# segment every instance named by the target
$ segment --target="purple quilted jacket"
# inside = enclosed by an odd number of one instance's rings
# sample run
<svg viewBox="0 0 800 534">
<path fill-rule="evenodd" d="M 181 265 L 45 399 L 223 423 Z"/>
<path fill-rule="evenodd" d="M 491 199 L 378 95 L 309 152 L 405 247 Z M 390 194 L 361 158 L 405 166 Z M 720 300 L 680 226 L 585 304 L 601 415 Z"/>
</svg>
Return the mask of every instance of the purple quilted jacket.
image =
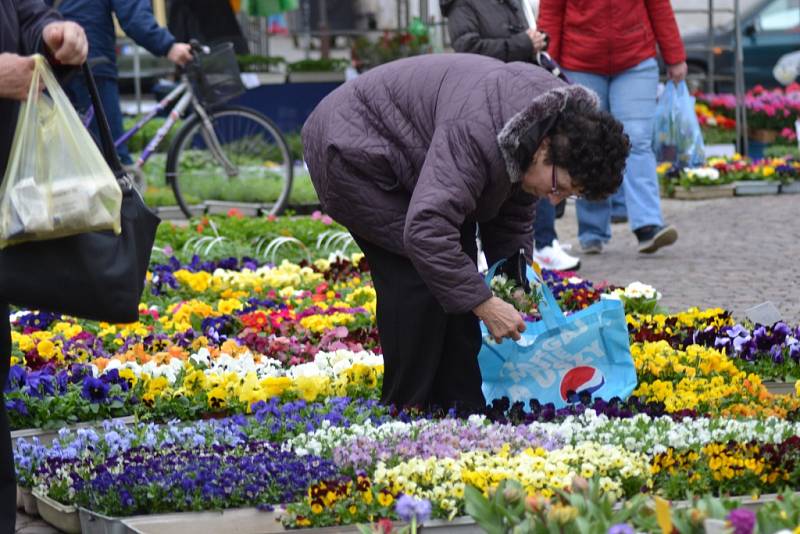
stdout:
<svg viewBox="0 0 800 534">
<path fill-rule="evenodd" d="M 530 257 L 536 198 L 519 189 L 523 170 L 514 156 L 523 131 L 558 112 L 570 97 L 596 101 L 594 94 L 578 86 L 568 86 L 544 70 L 529 63 L 505 63 L 491 58 L 468 54 L 435 54 L 400 60 L 376 68 L 337 88 L 318 105 L 304 126 L 302 135 L 307 165 L 324 210 L 358 236 L 409 258 L 447 313 L 464 313 L 492 296 L 473 263 L 460 247 L 460 230 L 465 221 L 477 221 L 489 264 L 524 248 Z"/>
</svg>

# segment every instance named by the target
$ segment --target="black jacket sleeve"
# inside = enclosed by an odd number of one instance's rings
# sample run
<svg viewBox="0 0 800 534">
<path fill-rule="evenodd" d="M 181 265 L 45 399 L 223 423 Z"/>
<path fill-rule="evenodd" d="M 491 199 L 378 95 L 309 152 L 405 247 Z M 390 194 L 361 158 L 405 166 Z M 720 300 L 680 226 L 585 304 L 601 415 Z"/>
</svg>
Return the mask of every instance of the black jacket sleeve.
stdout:
<svg viewBox="0 0 800 534">
<path fill-rule="evenodd" d="M 44 52 L 42 37 L 42 32 L 45 26 L 50 23 L 62 20 L 58 13 L 49 7 L 41 0 L 10 0 L 15 4 L 20 27 L 20 43 L 23 55 L 28 55 Z"/>
<path fill-rule="evenodd" d="M 532 61 L 534 52 L 533 44 L 525 31 L 516 33 L 503 37 L 489 37 L 482 32 L 481 23 L 482 15 L 490 25 L 496 18 L 496 30 L 502 34 L 504 22 L 496 14 L 489 11 L 481 13 L 477 9 L 497 9 L 488 2 L 486 7 L 477 8 L 473 3 L 466 0 L 456 0 L 449 11 L 448 26 L 452 46 L 456 52 L 473 53 L 493 57 L 505 62 L 518 61 Z"/>
</svg>

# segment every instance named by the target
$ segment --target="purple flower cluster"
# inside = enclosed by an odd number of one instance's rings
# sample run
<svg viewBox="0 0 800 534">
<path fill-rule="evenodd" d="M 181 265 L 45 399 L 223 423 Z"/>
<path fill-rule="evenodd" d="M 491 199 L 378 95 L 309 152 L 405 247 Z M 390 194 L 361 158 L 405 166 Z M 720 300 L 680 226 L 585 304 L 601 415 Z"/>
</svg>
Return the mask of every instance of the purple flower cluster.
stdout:
<svg viewBox="0 0 800 534">
<path fill-rule="evenodd" d="M 562 419 L 572 415 L 581 415 L 587 410 L 592 410 L 600 415 L 604 415 L 610 418 L 629 418 L 639 414 L 645 414 L 651 417 L 669 416 L 676 420 L 686 417 L 700 417 L 696 410 L 684 410 L 667 413 L 665 404 L 656 402 L 645 402 L 634 396 L 623 401 L 616 397 L 608 401 L 598 398 L 593 399 L 588 395 L 584 394 L 579 397 L 579 401 L 566 407 L 557 409 L 552 403 L 542 404 L 537 399 L 532 399 L 526 408 L 525 404 L 521 402 L 511 403 L 508 398 L 496 399 L 487 408 L 485 415 L 491 420 L 498 423 L 508 423 L 518 425 L 536 422 L 549 422 Z"/>
<path fill-rule="evenodd" d="M 727 519 L 733 529 L 733 534 L 752 534 L 756 523 L 756 514 L 751 510 L 743 508 L 738 508 L 733 510 L 728 514 Z"/>
<path fill-rule="evenodd" d="M 521 450 L 531 447 L 541 447 L 547 450 L 557 449 L 563 446 L 563 440 L 559 437 L 523 426 L 488 424 L 473 420 L 444 419 L 421 426 L 410 426 L 403 431 L 383 439 L 377 439 L 361 436 L 335 448 L 332 455 L 335 464 L 344 468 L 367 469 L 379 461 L 390 462 L 400 462 L 413 457 L 430 458 L 453 458 L 465 451 L 479 451 L 499 452 L 505 444 L 509 444 L 514 451 Z"/>
<path fill-rule="evenodd" d="M 44 427 L 53 422 L 75 421 L 123 415 L 132 411 L 138 400 L 132 393 L 129 382 L 120 376 L 117 370 L 109 371 L 95 378 L 89 366 L 81 364 L 73 364 L 65 369 L 57 370 L 52 364 L 31 372 L 19 365 L 11 366 L 4 393 L 7 412 L 13 429 L 35 427 Z"/>
<path fill-rule="evenodd" d="M 390 420 L 388 410 L 373 399 L 353 399 L 346 397 L 332 397 L 324 403 L 317 402 L 309 403 L 301 399 L 296 401 L 282 403 L 276 398 L 254 403 L 251 408 L 256 424 L 252 425 L 260 438 L 278 440 L 289 435 L 313 431 L 318 428 L 325 422 L 333 426 L 347 427 L 354 423 L 361 423 L 369 421 L 377 425 Z"/>
<path fill-rule="evenodd" d="M 151 265 L 152 278 L 151 283 L 151 294 L 156 295 L 162 295 L 168 293 L 170 289 L 176 289 L 180 286 L 174 275 L 174 271 L 187 270 L 191 272 L 213 272 L 218 269 L 237 271 L 245 269 L 255 270 L 263 263 L 253 258 L 247 257 L 239 258 L 231 257 L 215 261 L 204 261 L 198 255 L 194 255 L 189 263 L 183 264 L 174 256 L 170 257 L 167 263 Z"/>
<path fill-rule="evenodd" d="M 779 322 L 770 327 L 758 325 L 752 332 L 740 325 L 721 328 L 714 341 L 714 347 L 723 350 L 728 354 L 748 362 L 752 362 L 761 357 L 768 355 L 776 365 L 783 363 L 787 357 L 796 363 L 800 363 L 800 327 L 793 330 L 785 323 Z"/>
<path fill-rule="evenodd" d="M 403 494 L 398 499 L 395 506 L 395 510 L 401 520 L 408 522 L 415 521 L 419 525 L 429 519 L 431 514 L 431 504 L 429 500 L 425 499 L 417 499 L 409 495 Z"/>
<path fill-rule="evenodd" d="M 338 476 L 338 471 L 330 461 L 308 456 L 301 458 L 266 441 L 250 441 L 240 446 L 224 445 L 190 448 L 175 445 L 153 449 L 137 447 L 126 450 L 86 469 L 87 460 L 51 460 L 42 468 L 54 472 L 67 466 L 72 471 L 71 480 L 78 504 L 104 514 L 120 516 L 151 513 L 218 509 L 251 506 L 266 506 L 294 501 L 302 496 L 310 484 L 320 478 Z"/>
</svg>

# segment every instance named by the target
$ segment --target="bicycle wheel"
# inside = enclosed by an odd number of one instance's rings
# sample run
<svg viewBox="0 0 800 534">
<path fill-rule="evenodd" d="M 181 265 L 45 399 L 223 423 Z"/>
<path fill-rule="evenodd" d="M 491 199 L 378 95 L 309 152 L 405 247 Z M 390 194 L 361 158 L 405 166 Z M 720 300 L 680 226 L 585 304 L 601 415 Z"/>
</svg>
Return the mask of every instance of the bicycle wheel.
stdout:
<svg viewBox="0 0 800 534">
<path fill-rule="evenodd" d="M 166 167 L 166 174 L 180 208 L 187 217 L 191 216 L 191 207 L 209 201 L 259 204 L 263 213 L 277 215 L 284 209 L 290 195 L 293 178 L 293 163 L 288 145 L 279 129 L 270 119 L 249 108 L 237 106 L 225 106 L 208 112 L 216 141 L 210 136 L 198 115 L 192 116 L 179 131 L 169 149 Z M 212 149 L 214 143 L 218 143 L 219 151 Z"/>
</svg>

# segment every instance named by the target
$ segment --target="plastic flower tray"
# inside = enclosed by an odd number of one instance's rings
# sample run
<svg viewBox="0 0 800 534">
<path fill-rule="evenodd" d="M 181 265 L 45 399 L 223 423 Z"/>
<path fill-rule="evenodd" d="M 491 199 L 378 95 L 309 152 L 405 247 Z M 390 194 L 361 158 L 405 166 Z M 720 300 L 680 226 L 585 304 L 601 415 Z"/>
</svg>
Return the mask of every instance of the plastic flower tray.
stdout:
<svg viewBox="0 0 800 534">
<path fill-rule="evenodd" d="M 252 508 L 243 508 L 220 511 L 194 512 L 140 516 L 125 518 L 110 518 L 81 509 L 82 517 L 86 516 L 87 520 L 92 516 L 91 523 L 83 524 L 85 534 L 214 534 L 229 531 L 238 534 L 266 534 L 289 531 L 296 534 L 359 533 L 357 525 L 341 526 L 321 528 L 285 529 L 279 521 L 280 512 L 265 512 Z M 455 532 L 466 534 L 478 534 L 484 531 L 469 517 L 458 517 L 451 521 L 433 520 L 424 523 L 424 531 Z M 110 528 L 106 530 L 93 529 L 86 530 L 86 524 L 98 526 L 103 522 Z M 127 530 L 120 530 L 119 524 Z M 399 523 L 394 526 L 403 527 Z"/>
<path fill-rule="evenodd" d="M 800 180 L 796 180 L 785 184 L 782 184 L 781 189 L 781 194 L 800 194 Z"/>
<path fill-rule="evenodd" d="M 735 184 L 735 196 L 742 196 L 765 195 L 776 194 L 779 192 L 780 184 L 776 182 L 758 181 L 737 181 Z"/>
<path fill-rule="evenodd" d="M 37 502 L 30 489 L 18 487 L 17 490 L 21 494 L 21 498 L 24 510 L 26 514 L 33 516 L 39 516 Z"/>
<path fill-rule="evenodd" d="M 292 72 L 288 74 L 288 83 L 331 83 L 344 82 L 346 78 L 345 72 L 327 72 L 321 71 L 319 72 Z"/>
<path fill-rule="evenodd" d="M 79 508 L 79 520 L 82 534 L 128 534 L 132 531 L 127 526 L 123 524 L 121 519 L 116 517 L 111 517 L 88 510 L 83 508 Z"/>
<path fill-rule="evenodd" d="M 49 524 L 61 531 L 67 534 L 81 534 L 81 524 L 78 509 L 73 506 L 68 505 L 64 505 L 50 498 L 46 495 L 38 491 L 34 490 L 33 494 L 36 498 L 38 510 L 41 517 Z"/>
<path fill-rule="evenodd" d="M 724 185 L 702 186 L 697 186 L 689 188 L 676 187 L 672 198 L 686 200 L 700 200 L 731 197 L 734 195 L 734 186 L 731 184 Z"/>
<path fill-rule="evenodd" d="M 776 395 L 795 395 L 795 384 L 792 382 L 763 382 L 764 387 L 765 386 L 769 393 Z"/>
</svg>

